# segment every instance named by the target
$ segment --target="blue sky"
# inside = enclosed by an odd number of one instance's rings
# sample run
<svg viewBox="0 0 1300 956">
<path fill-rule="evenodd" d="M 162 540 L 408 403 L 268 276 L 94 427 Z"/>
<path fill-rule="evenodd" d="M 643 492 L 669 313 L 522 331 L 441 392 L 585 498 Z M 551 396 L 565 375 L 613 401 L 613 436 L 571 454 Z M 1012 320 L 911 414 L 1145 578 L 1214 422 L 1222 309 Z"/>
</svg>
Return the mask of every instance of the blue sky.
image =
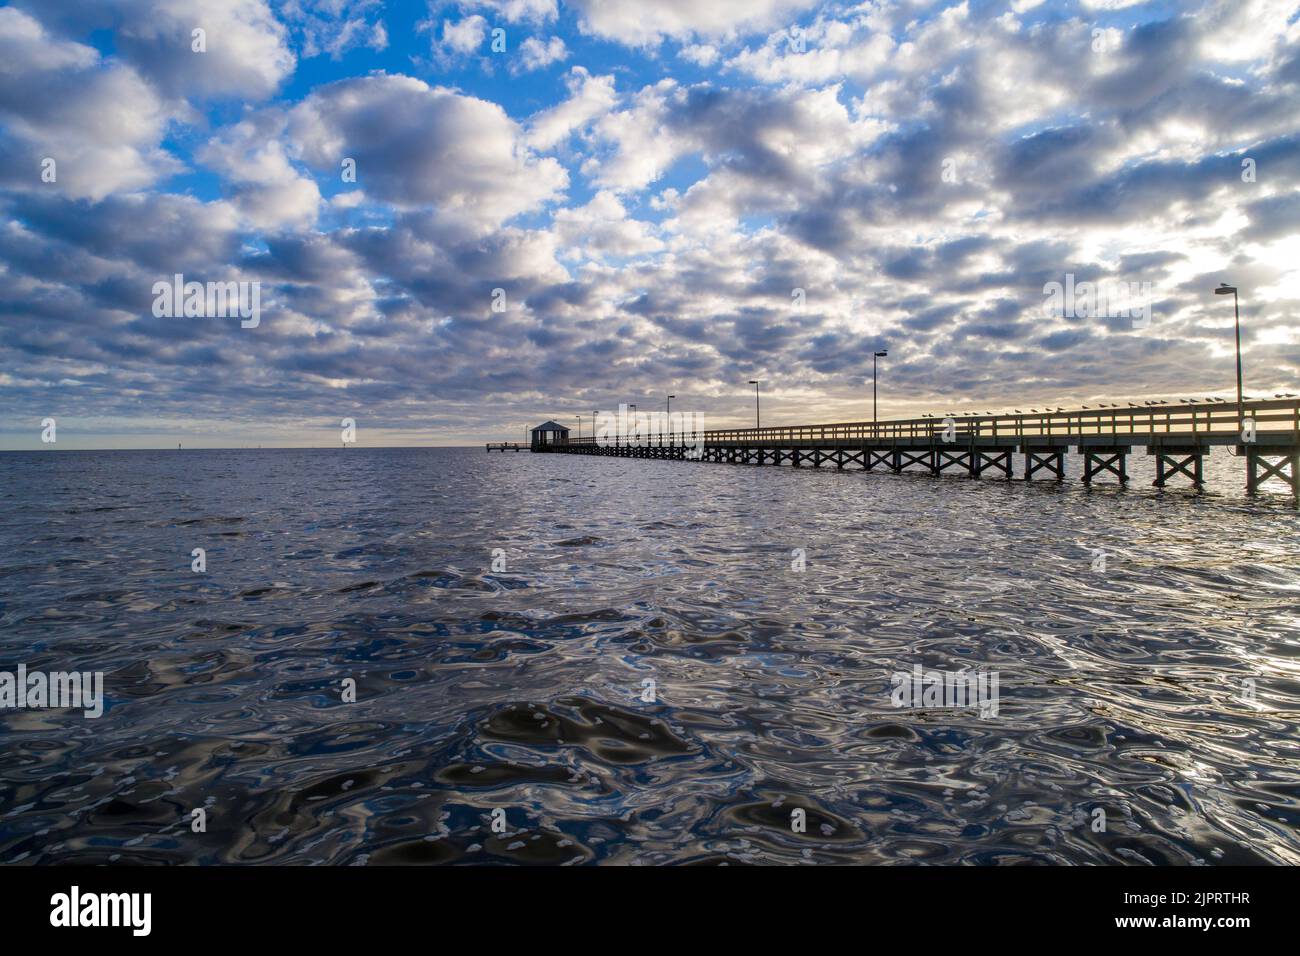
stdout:
<svg viewBox="0 0 1300 956">
<path fill-rule="evenodd" d="M 631 403 L 658 408 L 666 393 L 719 428 L 748 421 L 748 379 L 762 379 L 767 421 L 860 420 L 870 415 L 871 351 L 891 350 L 881 373 L 881 415 L 1232 393 L 1231 308 L 1209 291 L 1223 279 L 1242 287 L 1248 393 L 1295 391 L 1300 367 L 1300 33 L 1296 3 L 1268 0 L 811 3 L 806 0 L 476 0 L 464 3 L 354 0 L 114 0 L 25 0 L 0 7 L 0 404 L 0 448 L 41 448 L 42 420 L 56 418 L 60 448 L 336 444 L 340 419 L 355 419 L 361 444 L 462 444 L 520 435 L 526 424 Z M 258 284 L 261 318 L 157 315 L 155 284 L 180 273 L 186 281 Z M 1071 277 L 1125 290 L 1150 308 L 1149 323 L 1104 308 L 1046 308 L 1045 285 Z"/>
</svg>

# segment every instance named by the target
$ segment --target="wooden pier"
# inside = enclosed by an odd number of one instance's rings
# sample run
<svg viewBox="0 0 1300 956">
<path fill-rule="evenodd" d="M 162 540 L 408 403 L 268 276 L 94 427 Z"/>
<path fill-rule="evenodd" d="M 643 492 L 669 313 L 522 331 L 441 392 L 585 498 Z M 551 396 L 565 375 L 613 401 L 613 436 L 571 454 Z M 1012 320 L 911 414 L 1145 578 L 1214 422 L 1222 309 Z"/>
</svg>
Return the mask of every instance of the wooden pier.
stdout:
<svg viewBox="0 0 1300 956">
<path fill-rule="evenodd" d="M 1082 457 L 1084 484 L 1106 479 L 1128 484 L 1127 455 L 1140 451 L 1156 459 L 1157 475 L 1154 485 L 1162 487 L 1176 479 L 1186 479 L 1199 490 L 1204 488 L 1203 459 L 1217 446 L 1245 459 L 1248 493 L 1270 477 L 1282 478 L 1300 500 L 1300 399 L 1246 401 L 1242 410 L 1251 430 L 1243 433 L 1235 404 L 1187 404 L 1166 401 L 1152 406 L 940 418 L 710 430 L 698 435 L 623 435 L 606 441 L 585 436 L 530 449 L 534 451 L 763 465 L 788 463 L 794 467 L 885 468 L 897 473 L 916 469 L 937 476 L 951 469 L 977 479 L 987 474 L 1013 479 L 1013 453 L 1024 456 L 1022 479 L 1065 479 L 1065 456 L 1071 452 Z"/>
<path fill-rule="evenodd" d="M 496 450 L 503 452 L 508 451 L 513 451 L 517 452 L 529 447 L 528 445 L 520 442 L 486 442 L 486 451 L 490 452 Z"/>
</svg>

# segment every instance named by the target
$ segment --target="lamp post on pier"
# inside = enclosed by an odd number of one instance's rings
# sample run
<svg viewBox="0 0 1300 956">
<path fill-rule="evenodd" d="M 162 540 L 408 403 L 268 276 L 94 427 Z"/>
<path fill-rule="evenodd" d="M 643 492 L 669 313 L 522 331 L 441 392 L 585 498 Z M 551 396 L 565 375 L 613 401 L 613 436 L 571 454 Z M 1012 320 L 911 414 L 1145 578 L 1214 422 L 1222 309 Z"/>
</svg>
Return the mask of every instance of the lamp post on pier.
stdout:
<svg viewBox="0 0 1300 956">
<path fill-rule="evenodd" d="M 755 391 L 756 431 L 761 427 L 760 422 L 759 388 L 760 382 L 761 381 L 755 380 L 749 380 L 748 384 L 751 384 L 755 386 Z"/>
<path fill-rule="evenodd" d="M 877 359 L 888 355 L 887 350 L 879 350 L 873 352 L 873 426 L 877 423 L 878 418 L 877 409 Z"/>
<path fill-rule="evenodd" d="M 1215 290 L 1215 294 L 1232 294 L 1234 298 L 1234 315 L 1236 358 L 1237 396 L 1238 416 L 1238 429 L 1244 428 L 1244 409 L 1243 388 L 1238 291 L 1236 287 L 1221 283 Z"/>
</svg>

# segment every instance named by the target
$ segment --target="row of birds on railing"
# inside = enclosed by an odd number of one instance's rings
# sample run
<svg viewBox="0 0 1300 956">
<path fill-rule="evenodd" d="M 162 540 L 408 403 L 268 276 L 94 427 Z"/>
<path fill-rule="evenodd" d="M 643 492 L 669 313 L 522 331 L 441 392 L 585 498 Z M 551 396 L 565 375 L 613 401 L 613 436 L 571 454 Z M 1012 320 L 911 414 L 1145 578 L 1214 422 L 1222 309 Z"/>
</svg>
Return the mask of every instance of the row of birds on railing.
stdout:
<svg viewBox="0 0 1300 956">
<path fill-rule="evenodd" d="M 1011 413 L 996 413 L 989 411 L 981 413 L 977 411 L 961 412 L 945 412 L 946 417 L 989 416 L 1015 414 L 1050 414 L 1065 413 L 1070 410 L 1059 407 L 1039 410 L 1031 408 L 1027 413 L 1017 408 Z M 1207 397 L 1200 400 L 1189 398 L 1179 399 L 1178 404 L 1187 405 L 1210 404 L 1226 404 L 1227 400 L 1220 397 Z M 1167 400 L 1147 400 L 1140 404 L 1128 402 L 1127 407 L 1134 409 L 1148 408 L 1171 405 Z M 1119 409 L 1125 407 L 1118 404 L 1097 403 L 1095 409 Z M 1274 397 L 1278 399 L 1300 397 L 1292 393 L 1276 393 Z M 938 415 L 923 413 L 922 418 L 938 419 Z M 1251 396 L 1243 396 L 1244 400 L 1251 401 L 1258 400 Z M 1081 410 L 1093 410 L 1092 406 L 1082 405 Z"/>
</svg>

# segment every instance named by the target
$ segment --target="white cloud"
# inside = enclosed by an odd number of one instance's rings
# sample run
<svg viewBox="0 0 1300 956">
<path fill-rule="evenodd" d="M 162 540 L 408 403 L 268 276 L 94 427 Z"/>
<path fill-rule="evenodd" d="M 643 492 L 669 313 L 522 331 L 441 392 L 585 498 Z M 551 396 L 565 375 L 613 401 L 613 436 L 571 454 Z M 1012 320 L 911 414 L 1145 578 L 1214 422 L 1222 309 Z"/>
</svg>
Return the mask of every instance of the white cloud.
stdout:
<svg viewBox="0 0 1300 956">
<path fill-rule="evenodd" d="M 280 17 L 294 29 L 301 42 L 301 54 L 305 59 L 328 53 L 335 60 L 351 49 L 363 46 L 375 51 L 383 51 L 388 45 L 387 30 L 380 16 L 383 12 L 382 0 L 281 0 L 278 10 Z"/>
<path fill-rule="evenodd" d="M 171 114 L 153 90 L 129 65 L 101 60 L 93 48 L 52 38 L 35 19 L 13 8 L 2 8 L 0 16 L 0 120 L 0 165 L 8 182 L 22 188 L 51 190 L 76 198 L 100 199 L 114 191 L 142 188 L 183 167 L 159 146 Z M 55 160 L 56 182 L 47 184 L 41 181 L 41 162 L 47 158 Z"/>
<path fill-rule="evenodd" d="M 681 58 L 698 66 L 707 68 L 715 63 L 720 58 L 720 52 L 716 46 L 709 44 L 698 44 L 681 47 L 678 54 Z"/>
<path fill-rule="evenodd" d="M 303 159 L 314 167 L 336 174 L 344 157 L 356 159 L 358 185 L 371 197 L 405 208 L 432 206 L 437 214 L 479 230 L 493 229 L 504 221 L 557 197 L 567 185 L 567 172 L 553 159 L 534 156 L 524 142 L 522 129 L 496 104 L 402 75 L 376 74 L 367 77 L 340 81 L 317 89 L 292 111 L 289 132 Z"/>
<path fill-rule="evenodd" d="M 561 38 L 553 36 L 544 42 L 535 37 L 529 37 L 519 46 L 518 72 L 530 72 L 564 60 L 569 56 L 564 42 Z"/>
<path fill-rule="evenodd" d="M 617 101 L 613 76 L 591 76 L 585 68 L 574 66 L 565 80 L 570 97 L 555 106 L 533 116 L 529 122 L 528 143 L 534 148 L 544 150 L 553 148 L 568 138 L 574 131 L 582 129 L 612 110 Z"/>
<path fill-rule="evenodd" d="M 99 60 L 98 50 L 75 42 L 59 40 L 49 35 L 41 23 L 31 16 L 15 8 L 0 8 L 0 74 L 16 76 L 27 71 L 46 71 L 64 69 L 85 69 L 97 64 Z"/>
<path fill-rule="evenodd" d="M 574 254 L 588 258 L 629 257 L 655 252 L 663 248 L 663 243 L 652 234 L 653 226 L 649 223 L 629 218 L 623 205 L 611 191 L 600 191 L 586 206 L 556 211 L 554 219 L 554 230 L 561 245 L 572 250 Z"/>
<path fill-rule="evenodd" d="M 115 38 L 119 52 L 166 95 L 197 98 L 241 97 L 247 100 L 261 100 L 274 94 L 295 68 L 296 58 L 287 45 L 287 31 L 263 0 L 225 0 L 217 5 L 206 0 L 122 0 L 118 11 L 121 19 Z M 192 50 L 192 31 L 198 27 L 206 31 L 206 52 L 199 53 Z"/>
<path fill-rule="evenodd" d="M 482 45 L 488 31 L 488 22 L 481 16 L 474 14 L 456 22 L 443 20 L 441 39 L 435 42 L 435 55 L 439 52 L 455 55 L 473 55 Z"/>
<path fill-rule="evenodd" d="M 581 26 L 584 31 L 632 46 L 653 46 L 666 38 L 683 39 L 694 36 L 709 37 L 726 37 L 766 30 L 791 22 L 798 14 L 814 5 L 815 0 L 660 0 L 649 3 L 642 0 L 570 0 L 581 13 Z"/>
<path fill-rule="evenodd" d="M 488 13 L 494 21 L 501 20 L 510 23 L 526 22 L 535 23 L 543 23 L 553 20 L 557 17 L 557 9 L 556 0 L 454 0 L 454 3 L 438 2 L 430 2 L 431 8 L 453 5 L 465 10 L 482 10 Z"/>
<path fill-rule="evenodd" d="M 197 153 L 197 158 L 206 165 L 218 171 L 233 188 L 233 202 L 246 223 L 257 229 L 305 228 L 314 224 L 321 199 L 319 189 L 313 180 L 300 174 L 289 159 L 283 140 L 285 118 L 276 110 L 247 118 L 224 130 Z"/>
<path fill-rule="evenodd" d="M 768 83 L 797 83 L 811 85 L 837 81 L 846 77 L 865 82 L 889 65 L 895 51 L 895 43 L 888 33 L 867 28 L 865 24 L 853 25 L 834 20 L 819 20 L 801 33 L 801 50 L 791 43 L 791 35 L 783 31 L 773 34 L 761 48 L 744 50 L 729 61 L 729 67 Z"/>
</svg>

